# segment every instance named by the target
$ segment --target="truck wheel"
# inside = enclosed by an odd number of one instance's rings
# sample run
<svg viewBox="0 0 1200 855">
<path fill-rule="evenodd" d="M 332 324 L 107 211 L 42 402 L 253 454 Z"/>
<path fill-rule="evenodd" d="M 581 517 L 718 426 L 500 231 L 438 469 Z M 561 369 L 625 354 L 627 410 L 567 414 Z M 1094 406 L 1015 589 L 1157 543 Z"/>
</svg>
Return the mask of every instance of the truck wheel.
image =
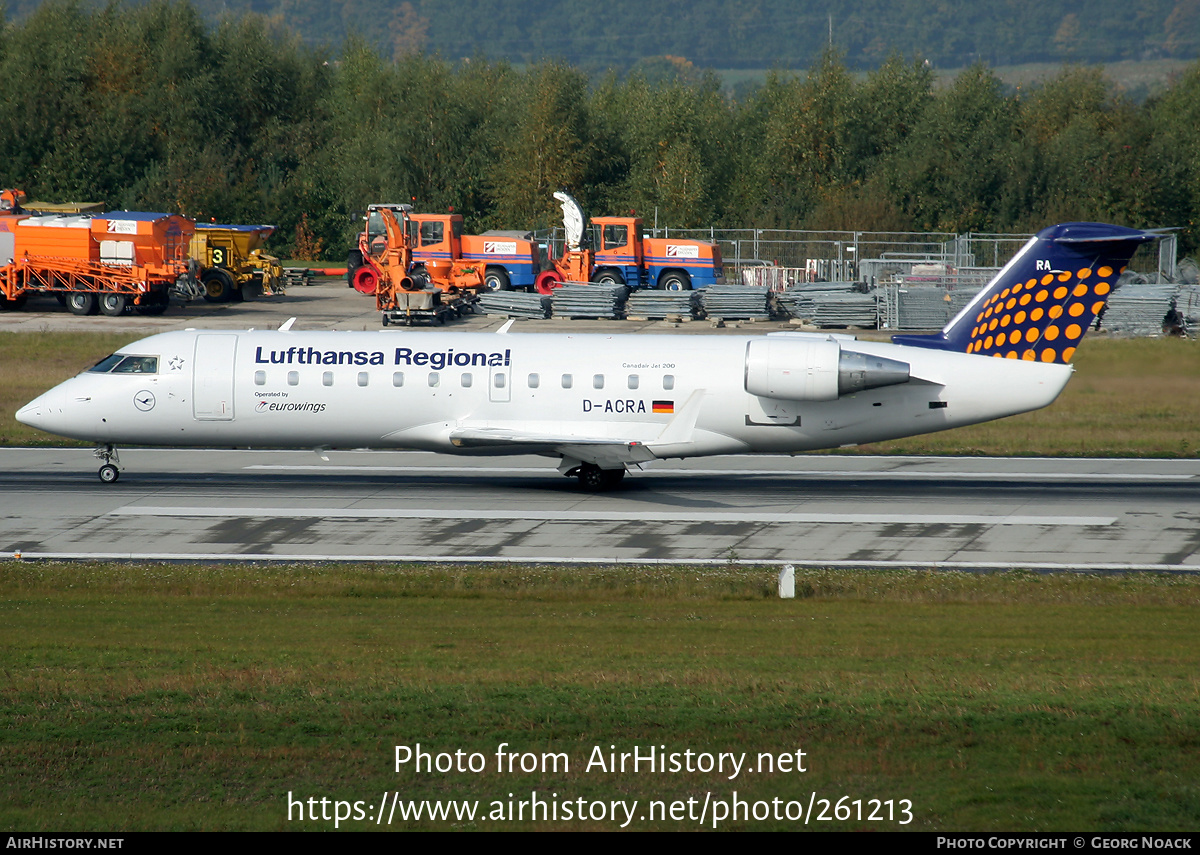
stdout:
<svg viewBox="0 0 1200 855">
<path fill-rule="evenodd" d="M 107 316 L 119 316 L 124 314 L 129 303 L 128 296 L 121 294 L 106 293 L 99 296 L 98 300 L 100 312 Z"/>
<path fill-rule="evenodd" d="M 16 310 L 20 309 L 25 305 L 28 295 L 23 293 L 11 300 L 0 293 L 0 311 L 7 310 Z"/>
<path fill-rule="evenodd" d="M 358 249 L 354 249 L 349 251 L 347 258 L 347 279 L 348 287 L 354 288 L 354 275 L 358 268 L 362 267 L 364 263 L 362 251 Z"/>
<path fill-rule="evenodd" d="M 691 281 L 689 275 L 685 272 L 672 271 L 663 275 L 659 282 L 659 287 L 661 290 L 674 291 L 679 291 L 692 290 Z"/>
<path fill-rule="evenodd" d="M 626 284 L 624 276 L 620 272 L 610 269 L 605 269 L 595 274 L 594 281 L 598 284 L 611 287 L 616 286 L 622 286 Z"/>
<path fill-rule="evenodd" d="M 66 304 L 70 312 L 76 315 L 83 316 L 93 315 L 97 313 L 98 307 L 96 296 L 94 293 L 84 292 L 71 292 L 67 295 Z"/>
<path fill-rule="evenodd" d="M 495 267 L 488 267 L 485 272 L 484 283 L 487 290 L 492 291 L 508 291 L 511 287 L 510 279 L 507 273 L 503 268 Z"/>
<path fill-rule="evenodd" d="M 155 316 L 163 314 L 169 306 L 169 298 L 166 292 L 158 291 L 144 296 L 142 302 L 135 304 L 135 310 L 138 314 L 148 316 Z"/>
<path fill-rule="evenodd" d="M 216 303 L 228 302 L 232 296 L 234 288 L 234 284 L 231 277 L 223 271 L 218 269 L 211 269 L 202 275 L 201 280 L 204 290 L 204 299 L 209 302 Z"/>
</svg>

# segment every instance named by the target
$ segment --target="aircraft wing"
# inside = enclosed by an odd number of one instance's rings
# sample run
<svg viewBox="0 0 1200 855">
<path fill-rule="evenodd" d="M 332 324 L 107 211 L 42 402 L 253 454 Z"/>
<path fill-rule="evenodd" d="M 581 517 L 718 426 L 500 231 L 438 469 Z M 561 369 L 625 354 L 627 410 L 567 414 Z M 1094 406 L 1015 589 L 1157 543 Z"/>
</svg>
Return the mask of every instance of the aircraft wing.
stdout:
<svg viewBox="0 0 1200 855">
<path fill-rule="evenodd" d="M 511 452 L 525 450 L 531 453 L 552 453 L 609 468 L 650 461 L 656 458 L 641 441 L 618 438 L 546 434 L 503 428 L 459 428 L 450 433 L 450 441 L 456 447 L 466 449 L 502 448 Z"/>
</svg>

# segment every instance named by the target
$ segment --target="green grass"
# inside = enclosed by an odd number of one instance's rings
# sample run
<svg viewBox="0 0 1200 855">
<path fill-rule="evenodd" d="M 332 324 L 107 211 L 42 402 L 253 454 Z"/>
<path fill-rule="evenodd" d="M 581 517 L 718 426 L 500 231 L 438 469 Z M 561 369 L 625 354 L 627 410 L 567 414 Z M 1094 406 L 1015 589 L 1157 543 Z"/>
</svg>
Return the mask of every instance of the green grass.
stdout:
<svg viewBox="0 0 1200 855">
<path fill-rule="evenodd" d="M 798 573 L 796 601 L 777 600 L 770 572 L 748 569 L 447 567 L 102 565 L 10 562 L 0 565 L 0 737 L 1 827 L 19 829 L 288 829 L 286 796 L 375 801 L 387 790 L 418 798 L 509 799 L 557 792 L 559 799 L 685 799 L 807 800 L 817 798 L 909 799 L 920 830 L 1177 830 L 1194 828 L 1200 818 L 1200 625 L 1200 579 L 1190 577 L 815 571 Z M 675 751 L 806 753 L 806 773 L 722 775 L 585 771 L 592 749 L 627 751 L 654 745 Z M 393 746 L 419 743 L 429 752 L 481 752 L 488 766 L 480 774 L 394 771 Z M 571 769 L 541 774 L 497 773 L 494 752 L 505 741 L 517 752 L 565 752 Z M 612 828 L 613 823 L 475 821 L 471 828 Z M 737 821 L 722 828 L 787 828 L 793 823 Z M 898 829 L 894 824 L 849 821 L 819 827 Z M 696 828 L 693 821 L 636 824 L 636 828 Z M 449 828 L 451 823 L 411 822 L 403 827 Z"/>
<path fill-rule="evenodd" d="M 1110 339 L 1092 335 L 1075 355 L 1077 372 L 1058 401 L 1044 410 L 982 425 L 862 447 L 861 452 L 898 454 L 1194 457 L 1200 449 L 1200 343 L 1179 339 Z M 129 341 L 129 334 L 47 333 L 0 333 L 0 366 L 4 366 L 4 381 L 0 385 L 0 445 L 85 445 L 47 435 L 16 422 L 14 412 L 43 391 L 86 368 Z"/>
</svg>

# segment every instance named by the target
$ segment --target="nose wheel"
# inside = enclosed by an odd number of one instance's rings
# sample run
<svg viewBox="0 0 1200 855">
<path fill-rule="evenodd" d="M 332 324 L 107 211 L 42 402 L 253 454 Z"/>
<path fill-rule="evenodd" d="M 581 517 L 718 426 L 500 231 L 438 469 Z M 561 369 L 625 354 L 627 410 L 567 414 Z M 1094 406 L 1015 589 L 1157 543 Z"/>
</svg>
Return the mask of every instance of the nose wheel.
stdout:
<svg viewBox="0 0 1200 855">
<path fill-rule="evenodd" d="M 109 444 L 96 448 L 94 453 L 97 458 L 103 461 L 103 465 L 98 469 L 98 476 L 103 483 L 109 484 L 114 483 L 118 480 L 120 475 L 119 464 L 119 456 L 114 446 Z"/>
</svg>

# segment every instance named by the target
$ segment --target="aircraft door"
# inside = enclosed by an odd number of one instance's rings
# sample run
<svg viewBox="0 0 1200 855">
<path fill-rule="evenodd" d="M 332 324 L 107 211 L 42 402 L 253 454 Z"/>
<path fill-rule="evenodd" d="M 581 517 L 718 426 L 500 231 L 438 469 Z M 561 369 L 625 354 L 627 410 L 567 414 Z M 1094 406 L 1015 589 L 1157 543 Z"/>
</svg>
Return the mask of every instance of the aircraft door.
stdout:
<svg viewBox="0 0 1200 855">
<path fill-rule="evenodd" d="M 193 367 L 193 415 L 197 420 L 232 420 L 234 416 L 233 400 L 235 356 L 238 336 L 227 334 L 198 334 L 196 340 Z"/>
</svg>

